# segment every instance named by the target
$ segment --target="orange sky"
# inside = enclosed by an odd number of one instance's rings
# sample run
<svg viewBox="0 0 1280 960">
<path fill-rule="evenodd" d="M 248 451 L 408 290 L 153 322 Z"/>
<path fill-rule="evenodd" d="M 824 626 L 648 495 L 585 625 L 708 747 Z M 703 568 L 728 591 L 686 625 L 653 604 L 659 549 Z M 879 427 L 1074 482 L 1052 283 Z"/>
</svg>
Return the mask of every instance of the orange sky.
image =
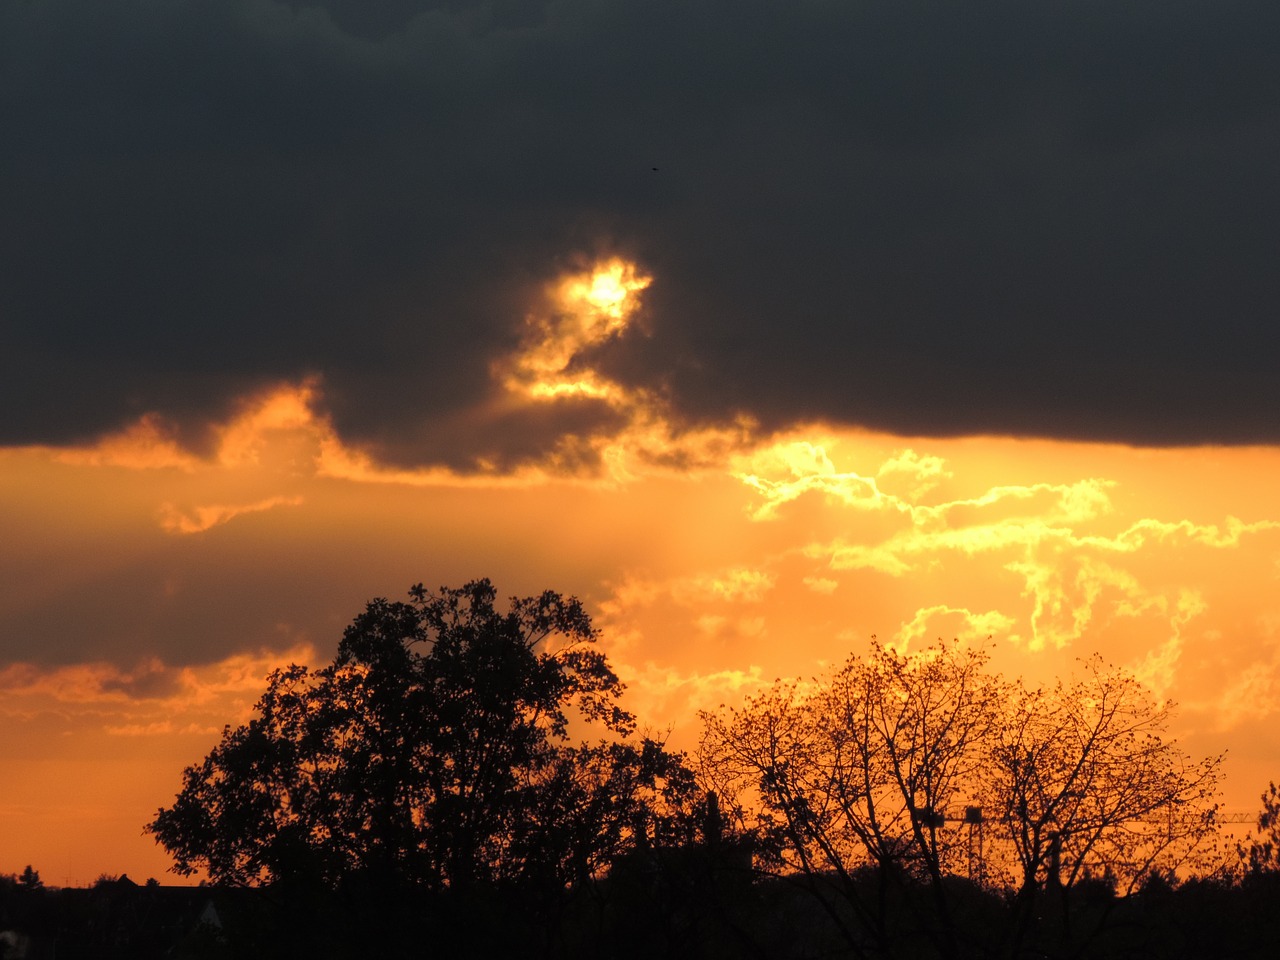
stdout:
<svg viewBox="0 0 1280 960">
<path fill-rule="evenodd" d="M 995 667 L 1031 678 L 1050 678 L 1097 650 L 1180 704 L 1177 735 L 1198 756 L 1229 749 L 1225 801 L 1230 810 L 1252 811 L 1268 779 L 1280 776 L 1276 730 L 1280 701 L 1280 511 L 1272 492 L 1280 461 L 1277 448 L 1147 449 L 1000 438 L 929 439 L 878 435 L 824 424 L 799 424 L 782 435 L 760 436 L 749 421 L 693 428 L 674 422 L 660 396 L 625 390 L 583 359 L 627 326 L 650 278 L 616 260 L 553 283 L 524 320 L 519 349 L 493 361 L 493 405 L 474 412 L 477 429 L 507 409 L 583 394 L 606 402 L 617 416 L 606 434 L 568 437 L 540 463 L 480 476 L 389 469 L 342 442 L 323 413 L 324 384 L 318 377 L 246 399 L 205 455 L 180 449 L 156 417 L 80 448 L 0 448 L 0 713 L 6 734 L 0 740 L 0 872 L 34 864 L 49 883 L 87 884 L 102 872 L 163 877 L 168 861 L 140 829 L 177 790 L 182 767 L 203 757 L 225 723 L 243 722 L 274 664 L 327 661 L 346 623 L 375 595 L 399 597 L 415 582 L 452 586 L 485 575 L 506 595 L 556 588 L 587 600 L 640 719 L 685 748 L 697 741 L 696 710 L 740 697 L 777 676 L 808 676 L 877 638 L 911 648 L 941 636 L 993 640 Z"/>
</svg>

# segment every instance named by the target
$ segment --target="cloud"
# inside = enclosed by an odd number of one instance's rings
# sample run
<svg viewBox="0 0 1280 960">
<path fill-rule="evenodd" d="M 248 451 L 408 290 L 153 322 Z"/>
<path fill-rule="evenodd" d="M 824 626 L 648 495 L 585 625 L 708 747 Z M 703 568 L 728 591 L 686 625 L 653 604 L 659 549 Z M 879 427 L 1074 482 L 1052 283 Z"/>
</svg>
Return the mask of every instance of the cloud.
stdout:
<svg viewBox="0 0 1280 960">
<path fill-rule="evenodd" d="M 710 606 L 762 603 L 776 582 L 776 577 L 768 571 L 746 567 L 734 567 L 711 573 L 663 581 L 629 578 L 614 587 L 611 600 L 603 607 L 607 613 L 639 606 L 650 606 L 658 602 L 670 602 L 684 608 L 701 609 Z"/>
<path fill-rule="evenodd" d="M 1247 721 L 1265 721 L 1269 723 L 1280 708 L 1280 665 L 1273 658 L 1270 662 L 1256 661 L 1248 666 L 1225 685 L 1216 701 L 1211 706 L 1216 728 L 1222 731 L 1230 730 Z"/>
<path fill-rule="evenodd" d="M 623 333 L 636 309 L 638 294 L 651 284 L 653 278 L 639 274 L 634 264 L 615 257 L 588 271 L 566 277 L 553 289 L 547 311 L 528 315 L 524 340 L 518 353 L 497 367 L 507 389 L 541 401 L 568 397 L 585 397 L 617 406 L 627 401 L 619 385 L 601 379 L 596 371 L 581 366 L 580 357 Z"/>
<path fill-rule="evenodd" d="M 265 687 L 265 677 L 274 669 L 293 663 L 309 663 L 314 659 L 316 650 L 306 643 L 281 649 L 238 652 L 212 663 L 176 667 L 151 656 L 128 670 L 107 662 L 92 662 L 53 667 L 18 661 L 0 669 L 0 716 L 12 725 L 53 723 L 71 730 L 98 730 L 115 736 L 166 735 L 185 733 L 218 733 L 226 723 L 244 720 Z"/>
<path fill-rule="evenodd" d="M 893 646 L 901 653 L 905 653 L 912 645 L 923 642 L 926 646 L 939 638 L 953 638 L 968 641 L 980 641 L 996 637 L 1007 638 L 1017 619 L 995 610 L 978 613 L 962 608 L 953 608 L 943 604 L 917 610 L 910 622 L 904 622 L 896 633 Z"/>
<path fill-rule="evenodd" d="M 821 594 L 832 594 L 839 586 L 838 582 L 829 578 L 808 576 L 803 578 L 803 582 L 812 590 Z"/>
<path fill-rule="evenodd" d="M 686 725 L 698 710 L 711 709 L 727 701 L 735 702 L 757 691 L 766 684 L 759 666 L 750 666 L 744 669 L 730 669 L 685 673 L 674 668 L 661 666 L 653 662 L 647 662 L 638 668 L 624 667 L 619 671 L 628 688 L 628 697 L 645 716 L 679 717 Z"/>
<path fill-rule="evenodd" d="M 763 503 L 751 513 L 754 520 L 774 519 L 782 506 L 810 493 L 817 493 L 840 502 L 846 506 L 871 511 L 888 508 L 906 511 L 911 508 L 896 497 L 881 492 L 876 478 L 836 470 L 823 444 L 812 440 L 783 438 L 740 455 L 735 462 L 735 476 L 758 493 Z"/>
<path fill-rule="evenodd" d="M 1168 639 L 1157 648 L 1149 650 L 1135 669 L 1135 676 L 1159 697 L 1165 696 L 1175 683 L 1177 664 L 1182 652 L 1184 629 L 1189 621 L 1207 611 L 1208 605 L 1199 591 L 1183 588 L 1171 610 L 1167 610 L 1168 602 L 1160 604 L 1162 612 L 1168 612 L 1170 633 Z"/>
<path fill-rule="evenodd" d="M 10 53 L 0 105 L 0 162 L 22 189 L 4 196 L 0 294 L 0 444 L 79 446 L 154 415 L 170 425 L 175 446 L 152 445 L 149 462 L 181 468 L 188 453 L 204 454 L 241 399 L 280 383 L 321 383 L 316 405 L 344 446 L 382 469 L 509 473 L 527 462 L 628 471 L 624 444 L 595 444 L 599 436 L 644 438 L 654 459 L 703 456 L 671 438 L 696 429 L 717 452 L 743 422 L 771 432 L 813 422 L 927 436 L 990 433 L 1169 443 L 1276 441 L 1276 257 L 1280 250 L 1280 188 L 1271 174 L 1280 148 L 1280 81 L 1271 67 L 1280 14 L 1273 3 L 1181 4 L 1119 0 L 1085 17 L 1073 5 L 890 3 L 548 0 L 526 3 L 235 0 L 227 3 L 55 0 L 4 6 L 0 26 Z M 650 280 L 638 326 L 585 340 L 547 404 L 510 407 L 494 364 L 550 358 L 528 347 L 529 321 L 556 277 L 619 256 Z M 893 471 L 875 480 L 910 501 L 933 480 Z M 646 422 L 612 403 L 619 394 L 660 401 L 660 416 Z M 562 335 L 562 316 L 539 320 Z"/>
<path fill-rule="evenodd" d="M 729 423 L 686 424 L 659 393 L 626 387 L 602 374 L 595 364 L 595 350 L 626 332 L 640 306 L 638 296 L 650 282 L 631 263 L 615 257 L 560 275 L 526 317 L 521 343 L 491 363 L 492 395 L 453 426 L 466 426 L 476 437 L 469 459 L 458 465 L 399 466 L 379 459 L 376 451 L 345 443 L 335 425 L 320 376 L 272 384 L 235 399 L 223 417 L 203 424 L 200 456 L 184 447 L 178 427 L 155 412 L 91 442 L 55 449 L 57 461 L 78 466 L 120 466 L 136 469 L 245 470 L 263 467 L 293 478 L 319 476 L 364 482 L 427 486 L 517 487 L 566 479 L 587 484 L 624 484 L 653 473 L 683 474 L 720 465 L 726 456 L 754 442 L 754 423 L 743 417 Z M 240 514 L 298 502 L 296 498 L 273 498 L 244 505 L 212 505 L 184 513 L 166 504 L 163 525 L 172 532 L 200 532 Z"/>
<path fill-rule="evenodd" d="M 871 459 L 860 474 L 837 465 L 857 458 L 857 450 L 831 436 L 824 446 L 802 444 L 788 437 L 751 454 L 752 471 L 735 474 L 761 501 L 750 513 L 751 519 L 821 524 L 839 532 L 832 539 L 812 541 L 797 551 L 811 565 L 802 582 L 828 596 L 850 577 L 925 580 L 947 595 L 960 580 L 976 584 L 980 593 L 991 594 L 996 583 L 1018 583 L 1020 596 L 978 615 L 964 605 L 933 602 L 900 627 L 894 643 L 905 645 L 934 633 L 968 637 L 994 635 L 1034 652 L 1063 650 L 1088 639 L 1128 634 L 1127 648 L 1141 651 L 1131 664 L 1147 684 L 1162 694 L 1174 686 L 1188 624 L 1210 608 L 1203 592 L 1173 570 L 1156 574 L 1162 558 L 1241 550 L 1246 542 L 1280 529 L 1275 520 L 1244 521 L 1230 514 L 1218 523 L 1134 515 L 1128 492 L 1115 480 L 1096 477 L 1075 481 L 1002 484 L 968 495 L 954 496 L 957 472 L 943 457 L 883 452 L 878 470 Z M 895 496 L 880 489 L 877 480 L 924 463 L 928 488 Z M 820 514 L 796 514 L 809 494 L 819 494 Z"/>
<path fill-rule="evenodd" d="M 208 505 L 195 507 L 185 512 L 168 503 L 162 506 L 160 524 L 167 532 L 175 534 L 191 534 L 200 533 L 227 522 L 242 514 L 267 511 L 280 506 L 296 506 L 302 503 L 302 498 L 277 496 L 251 503 L 238 505 Z"/>
<path fill-rule="evenodd" d="M 88 466 L 115 466 L 133 469 L 176 469 L 189 472 L 198 465 L 199 459 L 180 445 L 158 415 L 149 413 L 117 433 L 107 435 L 91 445 L 67 448 L 57 452 L 57 459 L 63 463 Z"/>
<path fill-rule="evenodd" d="M 892 484 L 896 481 L 904 482 L 909 485 L 904 494 L 908 500 L 917 501 L 944 480 L 949 479 L 954 475 L 946 467 L 945 460 L 936 456 L 921 455 L 909 447 L 898 452 L 879 467 L 877 477 Z"/>
</svg>

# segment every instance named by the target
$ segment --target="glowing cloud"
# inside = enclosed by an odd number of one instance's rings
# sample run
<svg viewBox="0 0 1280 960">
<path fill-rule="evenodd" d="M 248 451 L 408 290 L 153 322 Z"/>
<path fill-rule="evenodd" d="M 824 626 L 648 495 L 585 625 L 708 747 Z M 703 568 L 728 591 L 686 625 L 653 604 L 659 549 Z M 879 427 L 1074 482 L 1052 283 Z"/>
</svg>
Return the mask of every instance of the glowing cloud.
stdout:
<svg viewBox="0 0 1280 960">
<path fill-rule="evenodd" d="M 214 452 L 204 459 L 182 449 L 159 415 L 149 414 L 130 427 L 84 448 L 55 451 L 61 463 L 86 466 L 121 466 L 136 469 L 176 469 L 205 476 L 215 469 L 237 474 L 273 472 L 278 483 L 315 476 L 359 482 L 424 487 L 516 488 L 559 482 L 626 484 L 656 473 L 683 475 L 700 468 L 718 469 L 726 457 L 753 444 L 756 424 L 747 417 L 691 428 L 679 426 L 667 402 L 652 391 L 626 387 L 595 368 L 593 351 L 628 332 L 652 279 L 633 263 L 615 257 L 552 281 L 524 320 L 518 349 L 490 363 L 496 394 L 461 419 L 467 430 L 483 436 L 486 428 L 523 409 L 539 409 L 563 401 L 601 404 L 611 412 L 607 424 L 583 435 L 547 430 L 542 452 L 502 468 L 481 457 L 466 471 L 439 465 L 408 469 L 383 465 L 369 452 L 344 442 L 323 410 L 323 388 L 319 376 L 274 386 L 243 399 L 236 413 L 224 423 L 212 425 Z M 291 502 L 292 495 L 276 491 L 248 501 L 240 500 L 184 511 L 166 505 L 162 511 L 164 528 L 173 532 L 200 532 L 240 514 Z M 929 466 L 911 465 L 916 472 Z"/>
<path fill-rule="evenodd" d="M 146 414 L 136 423 L 121 433 L 104 438 L 93 446 L 61 450 L 56 453 L 56 458 L 61 462 L 73 465 L 94 466 L 114 466 L 140 470 L 163 469 L 194 470 L 198 463 L 197 458 L 181 449 L 159 416 L 155 414 Z"/>
<path fill-rule="evenodd" d="M 819 493 L 853 508 L 865 510 L 908 509 L 898 498 L 882 493 L 875 478 L 848 471 L 837 471 L 823 443 L 802 439 L 784 439 L 736 458 L 734 473 L 742 482 L 759 493 L 763 503 L 752 512 L 753 520 L 775 519 L 783 506 L 811 493 Z"/>
<path fill-rule="evenodd" d="M 711 709 L 728 701 L 736 701 L 759 690 L 767 683 L 757 665 L 743 669 L 712 670 L 705 673 L 683 673 L 679 670 L 647 662 L 640 668 L 622 667 L 621 676 L 628 686 L 629 696 L 644 716 L 660 716 L 670 713 L 673 706 L 681 710 Z"/>
<path fill-rule="evenodd" d="M 668 404 L 652 391 L 625 387 L 591 366 L 591 351 L 626 332 L 640 304 L 640 295 L 653 281 L 634 264 L 615 257 L 586 270 L 565 276 L 549 286 L 545 303 L 525 318 L 522 345 L 514 355 L 495 360 L 492 372 L 510 397 L 538 404 L 567 399 L 598 401 L 611 408 L 621 425 L 586 437 L 565 436 L 561 441 L 591 453 L 602 469 L 602 478 L 609 483 L 629 483 L 658 471 L 685 473 L 703 466 L 718 467 L 724 457 L 750 443 L 756 424 L 744 416 L 727 423 L 688 429 L 677 427 Z M 551 450 L 540 468 L 552 476 L 565 473 L 556 460 L 556 450 Z"/>
<path fill-rule="evenodd" d="M 32 721 L 44 716 L 60 725 L 89 726 L 108 733 L 137 735 L 140 731 L 218 733 L 226 723 L 244 717 L 263 690 L 263 678 L 277 667 L 314 661 L 316 651 L 309 643 L 298 643 L 277 651 L 240 652 L 204 666 L 171 667 L 153 656 L 126 670 L 112 663 L 95 662 L 48 668 L 29 663 L 14 663 L 0 670 L 0 717 L 13 721 Z"/>
<path fill-rule="evenodd" d="M 582 355 L 623 332 L 639 305 L 638 294 L 650 285 L 651 278 L 640 273 L 635 265 L 614 257 L 586 272 L 565 276 L 549 290 L 547 307 L 526 317 L 524 344 L 516 356 L 499 361 L 496 368 L 508 391 L 538 399 L 581 396 L 621 405 L 628 399 L 625 390 L 582 364 Z"/>
<path fill-rule="evenodd" d="M 296 506 L 304 502 L 300 496 L 277 496 L 247 504 L 235 505 L 215 505 L 197 506 L 186 512 L 180 510 L 170 503 L 162 504 L 160 523 L 164 531 L 175 534 L 196 534 L 225 523 L 243 514 L 267 511 L 280 506 Z"/>
<path fill-rule="evenodd" d="M 943 604 L 919 609 L 909 623 L 904 623 L 896 633 L 892 647 L 905 654 L 913 645 L 928 645 L 938 637 L 949 637 L 972 641 L 1002 637 L 1007 637 L 1015 622 L 1014 618 L 994 610 L 976 614 L 965 608 L 953 608 Z"/>
</svg>

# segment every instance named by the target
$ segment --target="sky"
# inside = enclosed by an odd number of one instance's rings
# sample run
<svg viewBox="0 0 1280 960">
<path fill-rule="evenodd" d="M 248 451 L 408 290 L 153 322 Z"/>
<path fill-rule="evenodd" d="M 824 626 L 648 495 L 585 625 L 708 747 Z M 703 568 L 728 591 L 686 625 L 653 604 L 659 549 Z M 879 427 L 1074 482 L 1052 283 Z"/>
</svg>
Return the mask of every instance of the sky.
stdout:
<svg viewBox="0 0 1280 960">
<path fill-rule="evenodd" d="M 229 723 L 243 723 L 273 666 L 328 662 L 344 627 L 370 598 L 487 577 L 507 596 L 556 589 L 586 600 L 639 719 L 685 749 L 697 744 L 697 710 L 739 700 L 775 677 L 809 677 L 876 640 L 914 650 L 943 635 L 991 645 L 997 669 L 1047 683 L 1096 650 L 1178 703 L 1174 734 L 1197 757 L 1227 751 L 1224 804 L 1246 813 L 1280 770 L 1280 502 L 1279 271 L 1280 7 L 1268 2 L 748 0 L 452 0 L 15 0 L 0 6 L 0 540 L 0 873 L 34 864 L 50 883 L 88 883 L 101 872 L 163 877 L 168 860 L 140 830 Z"/>
</svg>

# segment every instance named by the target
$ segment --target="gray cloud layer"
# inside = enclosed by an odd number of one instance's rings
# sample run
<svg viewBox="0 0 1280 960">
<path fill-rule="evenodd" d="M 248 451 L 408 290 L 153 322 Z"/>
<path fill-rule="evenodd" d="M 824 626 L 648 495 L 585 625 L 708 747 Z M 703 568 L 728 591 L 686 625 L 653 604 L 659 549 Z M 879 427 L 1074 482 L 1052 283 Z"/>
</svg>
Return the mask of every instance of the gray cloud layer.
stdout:
<svg viewBox="0 0 1280 960">
<path fill-rule="evenodd" d="M 618 251 L 638 258 L 657 280 L 646 296 L 649 338 L 630 337 L 600 358 L 624 382 L 664 388 L 689 420 L 714 420 L 745 409 L 770 426 L 812 417 L 928 434 L 987 431 L 1159 442 L 1280 440 L 1280 324 L 1275 323 L 1280 281 L 1280 72 L 1280 6 L 1266 2 L 839 0 L 614 0 L 279 3 L 257 0 L 15 0 L 0 11 L 0 443 L 73 442 L 159 409 L 199 441 L 199 426 L 255 385 L 318 372 L 339 430 L 401 463 L 466 462 L 476 455 L 518 457 L 600 413 L 586 408 L 512 419 L 479 436 L 466 415 L 493 390 L 489 361 L 512 348 L 532 291 L 577 253 Z"/>
</svg>

